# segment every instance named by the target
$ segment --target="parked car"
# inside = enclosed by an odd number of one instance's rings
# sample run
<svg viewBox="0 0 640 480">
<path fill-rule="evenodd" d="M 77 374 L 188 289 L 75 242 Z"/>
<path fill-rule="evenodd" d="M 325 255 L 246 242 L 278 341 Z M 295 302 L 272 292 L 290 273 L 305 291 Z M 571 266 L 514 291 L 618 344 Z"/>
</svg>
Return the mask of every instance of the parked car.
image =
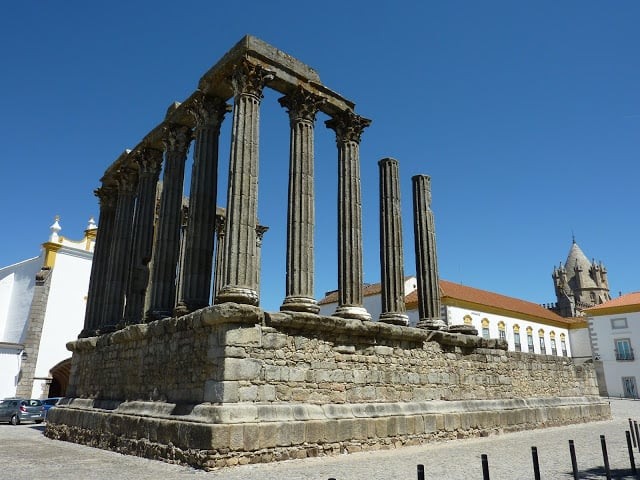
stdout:
<svg viewBox="0 0 640 480">
<path fill-rule="evenodd" d="M 33 421 L 37 423 L 40 423 L 44 421 L 44 407 L 41 401 L 37 399 L 8 398 L 0 401 L 0 421 L 7 421 L 13 425 L 17 425 L 24 421 Z"/>
<path fill-rule="evenodd" d="M 44 418 L 46 419 L 49 410 L 53 407 L 58 404 L 62 397 L 53 397 L 42 400 L 42 403 L 44 407 Z"/>
</svg>

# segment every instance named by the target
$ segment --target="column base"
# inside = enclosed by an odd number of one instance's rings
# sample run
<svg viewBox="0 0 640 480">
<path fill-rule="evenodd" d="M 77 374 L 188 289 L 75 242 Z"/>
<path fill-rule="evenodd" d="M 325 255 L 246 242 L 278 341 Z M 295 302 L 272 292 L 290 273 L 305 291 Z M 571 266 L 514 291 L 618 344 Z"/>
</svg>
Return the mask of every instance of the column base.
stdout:
<svg viewBox="0 0 640 480">
<path fill-rule="evenodd" d="M 214 300 L 216 304 L 229 302 L 258 306 L 259 304 L 259 296 L 256 290 L 246 287 L 235 286 L 227 285 L 222 288 Z"/>
<path fill-rule="evenodd" d="M 394 312 L 385 312 L 380 315 L 379 321 L 384 323 L 403 326 L 408 326 L 409 322 L 408 315 L 400 313 Z"/>
<path fill-rule="evenodd" d="M 371 321 L 371 316 L 364 307 L 352 306 L 339 306 L 333 315 L 343 318 L 355 319 L 365 321 Z"/>
<path fill-rule="evenodd" d="M 284 299 L 283 303 L 280 308 L 281 311 L 285 311 L 304 312 L 317 314 L 319 312 L 320 308 L 314 298 L 301 296 L 289 296 Z"/>
<path fill-rule="evenodd" d="M 145 322 L 150 322 L 166 318 L 172 318 L 173 315 L 171 311 L 167 310 L 151 310 L 153 311 L 148 311 L 145 317 Z"/>
<path fill-rule="evenodd" d="M 416 326 L 417 328 L 429 330 L 443 330 L 447 328 L 446 323 L 442 320 L 438 318 L 433 318 L 429 319 L 421 319 Z"/>
</svg>

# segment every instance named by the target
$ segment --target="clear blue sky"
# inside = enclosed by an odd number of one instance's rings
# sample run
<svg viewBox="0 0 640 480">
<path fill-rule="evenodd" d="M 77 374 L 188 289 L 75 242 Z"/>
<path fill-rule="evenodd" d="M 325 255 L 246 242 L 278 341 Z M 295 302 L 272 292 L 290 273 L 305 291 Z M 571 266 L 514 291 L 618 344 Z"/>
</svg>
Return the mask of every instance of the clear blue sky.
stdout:
<svg viewBox="0 0 640 480">
<path fill-rule="evenodd" d="M 378 159 L 391 155 L 399 160 L 402 179 L 406 274 L 414 272 L 410 176 L 431 174 L 441 278 L 541 303 L 555 300 L 551 277 L 553 266 L 566 259 L 573 233 L 586 255 L 603 261 L 608 268 L 612 293 L 640 290 L 638 191 L 640 144 L 640 3 L 636 1 L 489 1 L 406 2 L 337 1 L 313 2 L 114 1 L 101 3 L 73 1 L 10 2 L 2 7 L 0 46 L 2 55 L 0 135 L 3 167 L 0 179 L 2 242 L 0 265 L 4 266 L 37 255 L 55 215 L 61 215 L 62 235 L 80 238 L 90 216 L 99 214 L 93 193 L 105 168 L 126 148 L 132 147 L 162 119 L 170 102 L 183 100 L 196 88 L 199 77 L 245 34 L 252 33 L 316 69 L 325 85 L 356 102 L 356 111 L 374 122 L 363 134 L 361 147 L 364 233 L 365 282 L 379 282 L 378 237 Z M 271 227 L 263 243 L 263 306 L 277 309 L 284 295 L 285 213 L 288 152 L 288 122 L 274 92 L 268 91 L 263 102 L 261 125 L 260 222 Z M 333 135 L 319 115 L 316 131 L 317 257 L 316 297 L 336 287 L 336 149 Z M 221 177 L 226 178 L 230 120 L 222 130 Z M 219 204 L 227 203 L 225 183 L 219 188 Z"/>
</svg>

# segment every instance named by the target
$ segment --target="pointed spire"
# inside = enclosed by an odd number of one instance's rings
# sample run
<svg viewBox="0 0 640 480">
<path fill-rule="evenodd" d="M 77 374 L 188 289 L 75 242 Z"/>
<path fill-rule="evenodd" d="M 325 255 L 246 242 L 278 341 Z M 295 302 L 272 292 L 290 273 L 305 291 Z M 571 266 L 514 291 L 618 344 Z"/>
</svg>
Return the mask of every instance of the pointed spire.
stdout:
<svg viewBox="0 0 640 480">
<path fill-rule="evenodd" d="M 90 217 L 86 230 L 93 230 L 97 229 L 97 226 L 95 222 L 94 217 Z"/>
<path fill-rule="evenodd" d="M 51 234 L 49 238 L 49 241 L 54 243 L 59 241 L 59 237 L 58 233 L 61 231 L 61 227 L 59 223 L 60 218 L 57 214 L 54 219 L 54 223 L 50 226 Z"/>
</svg>

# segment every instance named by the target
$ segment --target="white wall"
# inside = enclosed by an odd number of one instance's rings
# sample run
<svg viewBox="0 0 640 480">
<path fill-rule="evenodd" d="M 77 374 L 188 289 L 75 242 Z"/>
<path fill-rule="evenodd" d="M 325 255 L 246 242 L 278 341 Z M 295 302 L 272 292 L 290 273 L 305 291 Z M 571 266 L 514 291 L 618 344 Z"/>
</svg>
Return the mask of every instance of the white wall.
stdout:
<svg viewBox="0 0 640 480">
<path fill-rule="evenodd" d="M 17 348 L 4 347 L 0 347 L 0 399 L 15 396 L 17 383 L 17 378 L 20 368 L 20 357 L 21 349 Z"/>
<path fill-rule="evenodd" d="M 572 352 L 569 337 L 568 329 L 559 327 L 552 326 L 539 322 L 484 312 L 480 310 L 476 311 L 455 306 L 446 306 L 448 325 L 457 325 L 464 324 L 464 317 L 468 315 L 472 318 L 472 324 L 478 331 L 480 337 L 482 334 L 482 320 L 485 319 L 489 320 L 489 338 L 499 338 L 499 323 L 504 321 L 505 327 L 505 331 L 509 351 L 515 351 L 514 332 L 513 326 L 517 324 L 519 328 L 521 347 L 521 351 L 528 352 L 527 333 L 527 328 L 531 326 L 533 338 L 534 353 L 540 354 L 541 350 L 538 330 L 543 329 L 546 352 L 547 356 L 552 354 L 550 338 L 551 331 L 555 333 L 555 337 L 557 352 L 557 356 L 562 356 L 561 339 L 561 334 L 565 334 L 565 339 L 568 356 L 572 356 Z"/>
<path fill-rule="evenodd" d="M 26 332 L 26 325 L 35 285 L 35 276 L 43 264 L 43 257 L 40 256 L 0 269 L 0 342 L 23 343 Z"/>
<path fill-rule="evenodd" d="M 635 377 L 637 387 L 640 387 L 640 362 L 637 357 L 640 352 L 640 312 L 613 314 L 588 317 L 589 327 L 592 341 L 593 355 L 600 358 L 603 367 L 607 391 L 610 396 L 624 396 L 622 377 Z M 629 339 L 634 355 L 634 360 L 617 360 L 615 353 L 615 339 Z M 622 319 L 626 319 L 627 328 L 613 328 L 611 319 Z"/>
<path fill-rule="evenodd" d="M 49 377 L 49 370 L 61 361 L 71 357 L 71 353 L 66 348 L 66 343 L 76 339 L 83 327 L 87 293 L 91 268 L 91 256 L 90 252 L 73 250 L 64 247 L 57 252 L 55 264 L 52 273 L 50 288 L 40 345 L 35 373 L 35 377 L 43 379 Z M 32 396 L 37 398 L 42 397 L 45 381 L 34 381 Z"/>
</svg>

